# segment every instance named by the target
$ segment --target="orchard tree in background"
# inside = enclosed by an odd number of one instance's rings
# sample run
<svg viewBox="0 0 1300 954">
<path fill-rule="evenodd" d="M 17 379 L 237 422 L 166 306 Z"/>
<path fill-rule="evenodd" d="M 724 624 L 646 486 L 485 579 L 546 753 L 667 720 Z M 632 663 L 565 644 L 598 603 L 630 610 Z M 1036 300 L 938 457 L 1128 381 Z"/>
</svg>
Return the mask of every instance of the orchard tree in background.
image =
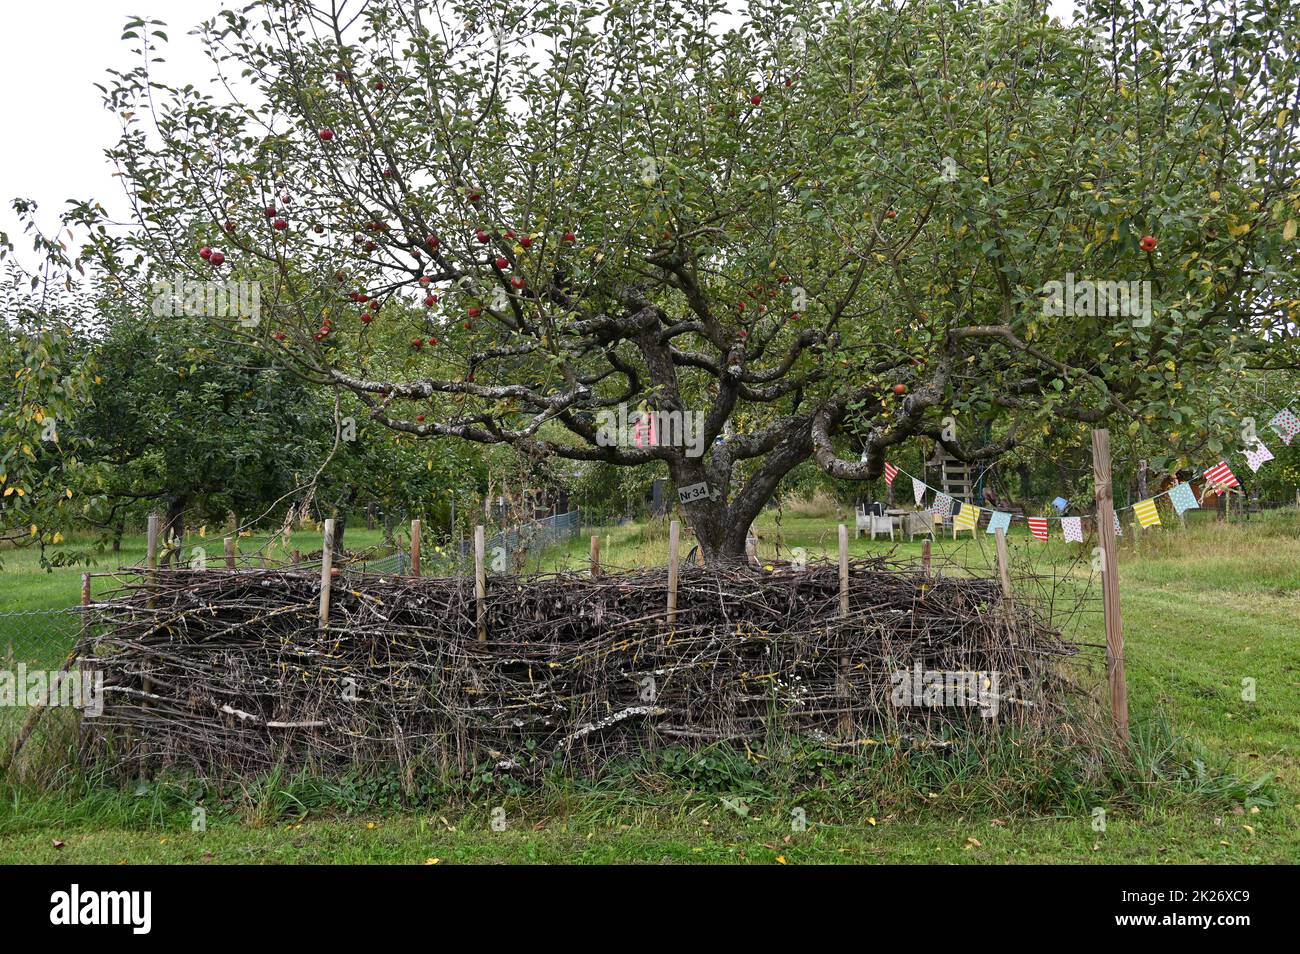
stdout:
<svg viewBox="0 0 1300 954">
<path fill-rule="evenodd" d="M 1082 438 L 1089 426 L 1234 440 L 1232 388 L 1203 389 L 1243 370 L 1296 364 L 1300 28 L 1287 0 L 1231 4 L 1092 2 L 1075 28 L 1047 21 L 1042 3 L 755 2 L 728 16 L 717 1 L 606 5 L 272 0 L 220 15 L 202 28 L 219 80 L 204 86 L 166 87 L 152 73 L 166 34 L 155 21 L 132 20 L 125 34 L 139 60 L 104 88 L 124 133 L 110 153 L 128 187 L 134 228 L 103 231 L 86 255 L 131 294 L 142 294 L 145 272 L 262 282 L 263 319 L 257 327 L 222 330 L 290 362 L 311 380 L 354 394 L 375 421 L 402 434 L 510 445 L 526 457 L 665 466 L 676 488 L 708 488 L 683 508 L 708 561 L 740 559 L 748 527 L 788 473 L 808 459 L 836 478 L 873 479 L 902 444 L 926 436 L 964 459 L 992 461 L 1030 437 Z M 604 446 L 600 415 L 620 408 L 699 413 L 705 454 L 668 444 Z M 1064 281 L 1150 282 L 1151 308 L 1135 315 L 1104 306 L 1060 307 L 1045 290 Z M 72 216 L 97 229 L 102 215 L 85 203 Z"/>
</svg>

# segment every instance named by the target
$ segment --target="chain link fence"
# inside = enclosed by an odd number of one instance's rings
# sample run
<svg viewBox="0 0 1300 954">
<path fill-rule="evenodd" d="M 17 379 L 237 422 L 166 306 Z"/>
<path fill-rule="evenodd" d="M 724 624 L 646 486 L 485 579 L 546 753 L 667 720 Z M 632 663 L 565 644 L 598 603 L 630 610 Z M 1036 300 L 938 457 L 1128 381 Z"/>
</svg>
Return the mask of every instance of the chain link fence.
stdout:
<svg viewBox="0 0 1300 954">
<path fill-rule="evenodd" d="M 20 611 L 0 611 L 0 669 L 14 671 L 18 664 L 23 664 L 30 669 L 58 669 L 74 645 L 81 628 L 81 609 L 78 605 L 70 607 Z"/>
</svg>

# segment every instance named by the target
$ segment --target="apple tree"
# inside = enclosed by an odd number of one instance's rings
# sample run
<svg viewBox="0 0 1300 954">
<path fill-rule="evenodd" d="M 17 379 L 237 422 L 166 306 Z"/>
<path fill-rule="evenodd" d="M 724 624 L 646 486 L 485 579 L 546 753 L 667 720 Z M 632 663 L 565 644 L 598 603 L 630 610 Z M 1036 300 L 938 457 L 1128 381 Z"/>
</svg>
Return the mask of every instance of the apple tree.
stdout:
<svg viewBox="0 0 1300 954">
<path fill-rule="evenodd" d="M 756 0 L 737 13 L 716 0 L 630 4 L 272 0 L 222 14 L 199 28 L 214 64 L 208 85 L 166 86 L 152 69 L 167 39 L 159 24 L 133 19 L 125 33 L 137 63 L 105 85 L 106 104 L 122 119 L 122 139 L 108 152 L 128 189 L 135 228 L 97 241 L 85 254 L 119 279 L 140 259 L 198 276 L 262 281 L 265 321 L 237 332 L 249 348 L 275 351 L 313 380 L 356 396 L 371 419 L 403 435 L 508 445 L 527 457 L 666 467 L 707 560 L 740 558 L 748 526 L 795 466 L 810 460 L 834 478 L 873 479 L 902 444 L 925 436 L 967 460 L 994 460 L 1034 434 L 1080 435 L 1100 423 L 1157 434 L 1175 429 L 1206 376 L 1296 363 L 1299 71 L 1297 9 L 1283 0 L 1234 4 L 1087 2 L 1075 26 L 1048 20 L 1042 2 L 878 4 Z M 608 424 L 644 410 L 660 416 L 655 437 Z M 1227 395 L 1213 411 L 1227 441 L 1233 428 Z"/>
</svg>

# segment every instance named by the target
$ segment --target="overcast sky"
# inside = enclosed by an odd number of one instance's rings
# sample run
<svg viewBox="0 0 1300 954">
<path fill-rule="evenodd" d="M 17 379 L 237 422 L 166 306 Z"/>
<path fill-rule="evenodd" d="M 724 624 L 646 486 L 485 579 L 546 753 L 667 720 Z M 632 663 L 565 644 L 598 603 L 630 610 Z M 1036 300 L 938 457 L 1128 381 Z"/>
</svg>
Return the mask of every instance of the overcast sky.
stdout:
<svg viewBox="0 0 1300 954">
<path fill-rule="evenodd" d="M 219 0 L 6 0 L 0 19 L 4 26 L 0 46 L 0 115 L 5 133 L 5 148 L 0 150 L 0 227 L 16 243 L 20 260 L 31 265 L 30 241 L 18 233 L 18 221 L 10 209 L 13 196 L 35 199 L 40 205 L 39 223 L 49 231 L 69 198 L 97 198 L 117 218 L 125 208 L 122 191 L 102 153 L 116 139 L 121 125 L 104 109 L 95 82 L 103 82 L 106 68 L 126 69 L 134 66 L 127 44 L 120 41 L 123 24 L 130 15 L 159 18 L 168 24 L 167 62 L 158 72 L 164 82 L 203 84 L 212 74 L 199 42 L 187 32 L 226 5 Z M 1051 12 L 1066 19 L 1073 8 L 1072 0 L 1052 0 Z"/>
</svg>

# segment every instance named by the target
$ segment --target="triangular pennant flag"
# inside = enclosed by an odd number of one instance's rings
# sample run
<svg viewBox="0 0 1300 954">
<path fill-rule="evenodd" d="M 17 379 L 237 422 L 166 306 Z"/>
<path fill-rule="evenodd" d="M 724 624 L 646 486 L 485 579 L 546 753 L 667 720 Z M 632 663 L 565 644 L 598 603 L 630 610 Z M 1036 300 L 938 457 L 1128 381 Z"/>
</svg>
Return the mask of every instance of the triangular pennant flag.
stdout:
<svg viewBox="0 0 1300 954">
<path fill-rule="evenodd" d="M 1300 416 L 1288 408 L 1281 411 L 1269 422 L 1269 426 L 1277 432 L 1285 444 L 1289 445 L 1296 433 L 1300 431 Z"/>
<path fill-rule="evenodd" d="M 986 532 L 991 534 L 995 534 L 999 528 L 1006 533 L 1009 529 L 1011 517 L 1009 513 L 994 511 L 991 515 L 989 523 Z"/>
<path fill-rule="evenodd" d="M 980 508 L 972 504 L 963 502 L 953 521 L 954 529 L 973 529 L 977 526 L 980 512 Z"/>
<path fill-rule="evenodd" d="M 954 501 L 952 497 L 944 493 L 938 493 L 935 498 L 933 505 L 934 511 L 944 516 L 949 516 L 952 512 Z"/>
<path fill-rule="evenodd" d="M 1140 527 L 1159 526 L 1161 523 L 1154 498 L 1150 498 L 1133 505 Z"/>
<path fill-rule="evenodd" d="M 1263 442 L 1257 439 L 1252 447 L 1244 451 L 1247 463 L 1253 472 L 1258 472 L 1263 463 L 1274 459 L 1274 456 L 1263 443 Z"/>
<path fill-rule="evenodd" d="M 916 504 L 919 506 L 923 505 L 927 486 L 924 482 L 916 478 L 912 478 L 912 482 L 915 500 Z"/>
<path fill-rule="evenodd" d="M 1081 517 L 1064 517 L 1061 521 L 1064 539 L 1068 542 L 1083 542 L 1082 521 Z"/>
<path fill-rule="evenodd" d="M 1172 487 L 1168 493 L 1170 499 L 1177 513 L 1182 514 L 1190 509 L 1198 509 L 1199 505 L 1189 484 L 1180 482 Z"/>
<path fill-rule="evenodd" d="M 1037 540 L 1046 541 L 1048 538 L 1048 522 L 1047 518 L 1037 517 L 1026 518 L 1032 534 Z"/>
<path fill-rule="evenodd" d="M 898 473 L 898 468 L 888 462 L 885 463 L 884 473 L 886 484 L 891 487 L 894 480 Z"/>
<path fill-rule="evenodd" d="M 1239 482 L 1225 461 L 1220 461 L 1219 463 L 1205 472 L 1205 478 L 1213 484 L 1229 488 L 1241 486 Z"/>
</svg>

